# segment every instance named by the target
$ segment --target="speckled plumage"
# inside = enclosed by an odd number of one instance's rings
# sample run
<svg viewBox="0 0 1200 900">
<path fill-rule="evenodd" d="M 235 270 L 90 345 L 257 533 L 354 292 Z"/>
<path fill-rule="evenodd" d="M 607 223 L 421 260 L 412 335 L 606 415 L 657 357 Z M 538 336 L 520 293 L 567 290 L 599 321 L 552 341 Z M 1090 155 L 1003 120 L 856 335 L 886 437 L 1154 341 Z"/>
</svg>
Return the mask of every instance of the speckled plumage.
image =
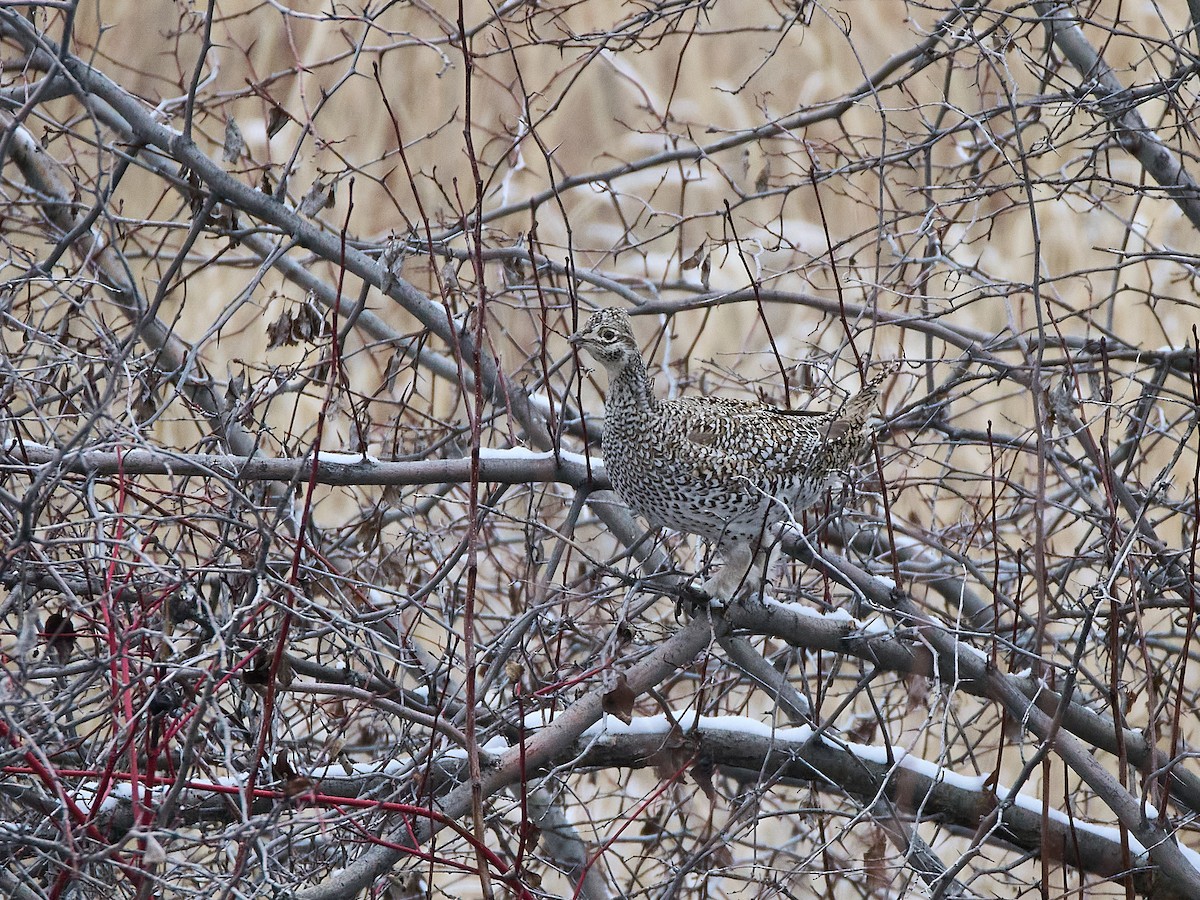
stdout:
<svg viewBox="0 0 1200 900">
<path fill-rule="evenodd" d="M 687 397 L 670 400 L 657 400 L 627 314 L 619 309 L 601 309 L 569 340 L 601 363 L 609 374 L 603 453 L 607 474 L 618 495 L 652 524 L 698 535 L 719 549 L 727 565 L 702 587 L 710 595 L 727 601 L 744 585 L 755 586 L 765 566 L 766 548 L 772 541 L 771 527 L 816 503 L 841 472 L 862 454 L 870 437 L 864 423 L 877 402 L 880 375 L 837 409 L 818 414 L 777 409 L 765 404 L 725 398 Z"/>
</svg>

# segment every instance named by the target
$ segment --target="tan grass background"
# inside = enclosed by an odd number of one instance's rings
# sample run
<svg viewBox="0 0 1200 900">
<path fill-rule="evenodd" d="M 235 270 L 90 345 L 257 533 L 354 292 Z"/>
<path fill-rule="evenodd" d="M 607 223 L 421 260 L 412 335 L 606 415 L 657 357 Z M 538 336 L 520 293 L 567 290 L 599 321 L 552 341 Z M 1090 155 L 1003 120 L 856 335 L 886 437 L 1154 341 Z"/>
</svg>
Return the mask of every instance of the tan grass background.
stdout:
<svg viewBox="0 0 1200 900">
<path fill-rule="evenodd" d="M 326 3 L 218 3 L 194 137 L 209 155 L 219 159 L 234 121 L 246 145 L 225 167 L 250 184 L 275 187 L 289 166 L 287 197 L 298 202 L 318 180 L 337 184 L 333 202 L 314 217 L 326 229 L 371 246 L 429 232 L 461 251 L 471 246 L 456 227 L 475 205 L 474 169 L 463 132 L 467 119 L 487 211 L 511 209 L 482 230 L 487 247 L 527 246 L 533 238 L 548 259 L 611 280 L 650 302 L 702 296 L 698 269 L 683 266 L 703 244 L 710 254 L 712 290 L 741 290 L 752 276 L 764 289 L 812 294 L 866 310 L 850 322 L 853 345 L 869 361 L 901 356 L 920 365 L 892 384 L 887 401 L 894 410 L 917 396 L 927 371 L 941 376 L 956 352 L 897 324 L 874 325 L 872 312 L 926 315 L 987 337 L 1029 332 L 1038 316 L 1035 286 L 1063 336 L 1094 339 L 1110 328 L 1141 349 L 1182 348 L 1199 322 L 1195 271 L 1196 231 L 1172 202 L 1137 187 L 1147 179 L 1134 160 L 1111 144 L 1095 152 L 1099 118 L 1063 97 L 1079 79 L 1042 84 L 1035 62 L 1046 57 L 1044 32 L 998 12 L 982 16 L 980 49 L 962 53 L 950 79 L 939 66 L 857 101 L 840 117 L 715 153 L 565 190 L 530 211 L 518 205 L 561 179 L 720 139 L 836 100 L 931 29 L 943 11 L 889 0 L 853 0 L 835 5 L 730 2 L 680 6 L 678 34 L 653 25 L 631 39 L 638 5 L 590 0 L 554 12 L 509 3 L 503 26 L 483 25 L 474 37 L 469 99 L 462 54 L 449 39 L 460 11 L 451 3 L 397 3 L 379 14 L 357 59 L 361 9 Z M 665 391 L 725 391 L 817 406 L 858 385 L 858 368 L 842 323 L 801 306 L 745 302 L 638 322 Z M 322 395 L 274 396 L 272 387 L 316 358 L 312 346 L 267 348 L 266 327 L 304 300 L 302 292 L 269 270 L 249 293 L 258 262 L 223 238 L 206 237 L 189 254 L 186 285 L 170 291 L 161 310 L 219 382 L 242 380 L 250 397 L 273 397 L 255 408 L 270 452 L 299 456 L 311 440 Z M 111 77 L 176 119 L 201 40 L 203 4 L 112 2 L 80 6 L 75 39 Z M 567 391 L 566 342 L 577 309 L 620 302 L 597 286 L 490 262 L 485 269 L 491 346 L 512 378 L 558 398 Z M 372 454 L 416 454 L 466 414 L 460 388 L 408 369 L 389 383 L 391 351 L 352 337 L 347 350 L 350 393 L 361 393 L 362 409 L 338 397 L 324 446 L 355 448 L 360 417 Z M 938 439 L 901 434 L 893 448 L 894 514 L 965 554 L 977 544 L 992 460 L 980 450 L 962 450 L 950 474 Z M 1087 33 L 1127 85 L 1150 81 L 1172 62 L 1163 37 L 1187 28 L 1184 4 L 1093 3 Z M 132 168 L 113 200 L 138 243 L 125 249 L 149 295 L 187 221 L 185 206 L 156 176 Z M 987 384 L 954 400 L 959 424 L 1030 434 L 1031 398 L 1010 387 Z M 461 313 L 479 296 L 471 267 L 412 252 L 400 274 Z M 894 742 L 920 755 L 975 765 L 942 744 L 936 717 L 960 712 L 918 701 L 895 718 Z M 405 522 L 385 524 L 378 568 L 398 591 L 415 582 Z M 321 491 L 316 521 L 334 530 L 388 495 L 366 489 Z M 520 564 L 499 550 L 485 577 L 495 629 L 509 615 Z M 884 165 L 870 160 L 909 149 L 940 114 L 985 123 L 938 141 L 929 151 L 930 185 L 921 153 Z M 163 418 L 152 439 L 170 448 L 194 449 L 204 436 L 183 412 Z M 50 153 L 87 161 L 85 143 L 31 120 Z M 687 829 L 713 828 L 726 812 L 687 798 L 676 801 Z M 1047 96 L 1038 121 L 1011 141 L 1008 106 Z M 417 321 L 374 292 L 367 305 L 401 333 L 418 333 Z M 1078 523 L 1051 530 L 1052 557 L 1067 558 L 1089 530 Z M 551 526 L 561 521 L 570 496 L 549 492 L 528 515 Z M 728 872 L 721 884 L 689 883 L 691 895 L 757 896 Z M 583 628 L 608 629 L 623 600 L 617 596 L 584 612 Z M 579 786 L 581 810 L 610 812 L 585 794 L 615 803 L 609 781 Z M 1001 455 L 1012 485 L 1028 488 L 1035 476 L 1024 457 Z M 670 608 L 648 612 L 642 627 L 647 642 L 672 629 Z M 1027 509 L 1004 534 L 1006 557 L 1031 536 Z M 1138 107 L 1152 127 L 1176 122 L 1163 100 L 1151 98 Z M 456 495 L 429 522 L 451 533 L 465 513 Z M 501 417 L 485 431 L 492 446 L 520 440 L 515 425 Z M 1061 771 L 1034 776 L 1030 789 L 1062 798 Z M 468 26 L 490 19 L 492 6 L 468 2 L 462 15 Z M 1180 497 L 1196 461 L 1192 446 L 1176 465 Z M 1112 404 L 1126 409 L 1136 397 L 1136 383 L 1120 380 Z M 1183 517 L 1161 523 L 1162 535 L 1178 543 L 1188 535 Z M 865 839 L 839 846 L 848 866 L 860 866 Z M 771 822 L 757 839 L 765 858 L 784 828 Z M 469 896 L 478 883 L 445 877 L 447 895 Z M 633 775 L 631 796 L 652 794 L 655 775 Z M 64 121 L 81 114 L 75 99 L 48 106 Z M 859 882 L 822 888 L 831 896 L 862 896 Z M 603 379 L 585 381 L 584 404 L 598 405 Z M 1194 135 L 1171 126 L 1172 141 L 1194 154 Z M 1163 441 L 1145 467 L 1165 464 L 1176 448 Z M 774 343 L 795 390 L 785 399 Z M 312 269 L 336 283 L 338 269 L 320 261 Z M 690 542 L 676 541 L 681 560 L 694 561 Z M 547 870 L 547 885 L 569 894 L 569 887 Z M 990 718 L 971 731 L 977 738 L 996 729 Z M 348 275 L 343 293 L 356 297 L 360 286 Z M 975 182 L 961 160 L 977 155 Z M 804 874 L 791 889 L 819 889 Z M 988 883 L 1001 895 L 1008 886 L 1002 875 Z M 938 255 L 923 269 L 934 237 Z M 910 686 L 890 684 L 899 701 Z M 612 823 L 600 815 L 598 840 Z"/>
</svg>

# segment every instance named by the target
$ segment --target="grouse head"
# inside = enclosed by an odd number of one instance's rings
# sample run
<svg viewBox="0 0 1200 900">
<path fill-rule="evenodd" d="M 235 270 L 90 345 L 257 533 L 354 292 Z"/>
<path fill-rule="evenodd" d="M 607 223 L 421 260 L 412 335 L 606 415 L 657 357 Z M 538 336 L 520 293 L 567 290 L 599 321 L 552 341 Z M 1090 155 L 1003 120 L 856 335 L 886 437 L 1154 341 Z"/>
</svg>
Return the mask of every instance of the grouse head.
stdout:
<svg viewBox="0 0 1200 900">
<path fill-rule="evenodd" d="M 580 330 L 569 336 L 568 340 L 575 346 L 586 351 L 609 372 L 610 376 L 620 373 L 631 361 L 640 359 L 640 351 L 633 332 L 629 316 L 621 309 L 609 308 L 600 310 L 592 314 Z"/>
</svg>

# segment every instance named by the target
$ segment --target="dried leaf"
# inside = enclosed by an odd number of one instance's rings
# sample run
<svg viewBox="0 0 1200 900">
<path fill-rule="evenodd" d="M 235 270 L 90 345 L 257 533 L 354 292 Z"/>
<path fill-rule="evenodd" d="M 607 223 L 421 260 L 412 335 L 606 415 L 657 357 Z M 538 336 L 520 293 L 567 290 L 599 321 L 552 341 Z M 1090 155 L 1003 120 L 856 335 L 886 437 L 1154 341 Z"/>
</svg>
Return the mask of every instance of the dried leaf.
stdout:
<svg viewBox="0 0 1200 900">
<path fill-rule="evenodd" d="M 240 158 L 245 148 L 244 138 L 234 118 L 230 117 L 226 122 L 222 155 L 223 160 L 227 163 L 234 163 Z"/>
<path fill-rule="evenodd" d="M 187 187 L 185 194 L 192 214 L 197 215 L 203 210 L 208 193 L 201 178 L 196 173 L 189 169 L 183 169 L 181 174 Z"/>
<path fill-rule="evenodd" d="M 256 654 L 252 662 L 242 670 L 242 676 L 244 683 L 253 688 L 261 690 L 267 685 L 273 663 L 271 650 L 263 650 Z M 292 683 L 295 677 L 294 672 L 286 656 L 282 656 L 275 674 L 275 685 L 282 687 L 286 687 Z"/>
<path fill-rule="evenodd" d="M 321 705 L 327 715 L 335 719 L 344 719 L 347 715 L 345 700 L 339 697 L 325 702 Z"/>
<path fill-rule="evenodd" d="M 673 726 L 661 748 L 652 758 L 652 765 L 657 776 L 664 782 L 676 778 L 694 757 L 695 749 L 691 742 L 684 736 L 677 726 Z"/>
<path fill-rule="evenodd" d="M 335 201 L 336 187 L 334 182 L 326 182 L 323 178 L 318 178 L 301 200 L 297 208 L 299 213 L 307 217 L 312 217 L 322 210 L 332 207 Z"/>
<path fill-rule="evenodd" d="M 270 111 L 266 128 L 268 139 L 273 138 L 284 126 L 289 121 L 290 117 L 286 111 L 278 104 L 273 104 L 271 111 Z"/>
<path fill-rule="evenodd" d="M 795 385 L 798 389 L 809 392 L 812 392 L 815 386 L 815 382 L 812 364 L 802 363 L 797 365 L 795 370 L 797 374 Z"/>
<path fill-rule="evenodd" d="M 602 696 L 602 709 L 606 713 L 614 716 L 626 724 L 631 724 L 633 709 L 636 698 L 634 691 L 628 685 L 626 677 L 623 673 L 617 676 L 615 685 Z"/>
<path fill-rule="evenodd" d="M 659 812 L 644 818 L 640 831 L 643 836 L 656 835 L 663 834 L 664 832 Z"/>
<path fill-rule="evenodd" d="M 317 304 L 312 295 L 308 294 L 299 312 L 298 320 L 303 338 L 309 340 L 329 337 L 332 333 L 332 327 L 325 315 L 325 310 Z"/>
<path fill-rule="evenodd" d="M 286 655 L 281 655 L 280 662 L 276 674 L 276 683 L 282 687 L 286 687 L 293 683 L 295 679 L 295 673 Z"/>
<path fill-rule="evenodd" d="M 528 279 L 525 269 L 524 260 L 509 258 L 502 259 L 502 270 L 505 286 L 512 287 L 527 283 Z"/>
<path fill-rule="evenodd" d="M 717 799 L 717 794 L 712 779 L 715 768 L 710 760 L 701 760 L 692 766 L 690 774 L 692 779 L 702 790 L 710 802 L 715 803 Z"/>
<path fill-rule="evenodd" d="M 142 864 L 147 867 L 151 867 L 160 865 L 166 861 L 166 854 L 164 849 L 160 842 L 150 833 L 144 833 L 140 836 L 144 843 L 144 849 L 142 855 Z"/>
<path fill-rule="evenodd" d="M 869 744 L 873 743 L 877 732 L 878 720 L 875 716 L 864 716 L 859 717 L 855 725 L 847 732 L 847 736 L 856 742 L 864 744 Z"/>
<path fill-rule="evenodd" d="M 285 311 L 275 322 L 268 324 L 266 331 L 268 338 L 268 349 L 275 349 L 281 346 L 298 343 L 293 336 L 294 319 L 290 312 Z"/>
<path fill-rule="evenodd" d="M 274 762 L 273 769 L 274 777 L 280 780 L 288 780 L 296 777 L 296 773 L 289 762 L 286 750 L 280 750 L 277 754 Z"/>
<path fill-rule="evenodd" d="M 623 648 L 632 643 L 636 635 L 634 631 L 627 621 L 621 620 L 616 627 L 615 636 L 619 647 Z"/>
<path fill-rule="evenodd" d="M 706 259 L 706 248 L 707 238 L 701 242 L 692 255 L 682 262 L 680 268 L 685 271 L 699 267 L 703 259 Z"/>
<path fill-rule="evenodd" d="M 715 869 L 727 868 L 733 865 L 733 856 L 729 844 L 723 843 L 713 849 L 713 851 L 709 856 L 710 863 L 708 867 L 710 870 Z"/>
<path fill-rule="evenodd" d="M 155 415 L 162 402 L 161 396 L 156 387 L 144 382 L 139 384 L 138 394 L 133 404 L 133 413 L 136 420 L 139 424 L 145 423 Z"/>
<path fill-rule="evenodd" d="M 408 360 L 402 352 L 397 349 L 390 357 L 384 375 L 384 385 L 388 391 L 394 390 L 397 376 L 404 368 L 408 368 L 409 364 Z"/>
<path fill-rule="evenodd" d="M 242 670 L 242 678 L 245 684 L 252 687 L 259 688 L 266 685 L 269 677 L 270 663 L 265 653 L 258 653 L 250 664 Z"/>
<path fill-rule="evenodd" d="M 316 783 L 313 779 L 303 776 L 296 775 L 287 779 L 283 789 L 284 796 L 290 799 L 298 797 L 314 797 Z"/>
<path fill-rule="evenodd" d="M 69 616 L 61 612 L 55 612 L 48 617 L 43 633 L 50 650 L 56 654 L 60 662 L 65 663 L 69 658 L 74 648 L 77 639 L 77 635 L 72 621 Z"/>
<path fill-rule="evenodd" d="M 771 174 L 771 170 L 770 161 L 768 160 L 755 178 L 755 191 L 760 193 L 768 190 Z"/>
<path fill-rule="evenodd" d="M 885 858 L 887 850 L 887 841 L 882 829 L 874 828 L 871 842 L 864 854 L 864 866 L 867 877 L 867 883 L 870 890 L 882 892 L 888 888 L 892 880 L 892 874 L 885 862 Z"/>
<path fill-rule="evenodd" d="M 907 681 L 908 690 L 906 712 L 910 712 L 919 707 L 926 707 L 930 691 L 930 684 L 929 679 L 923 676 L 910 676 Z"/>
<path fill-rule="evenodd" d="M 245 384 L 246 380 L 244 372 L 230 378 L 225 389 L 225 400 L 230 407 L 236 407 L 245 395 Z"/>
<path fill-rule="evenodd" d="M 380 900 L 420 900 L 430 895 L 426 888 L 420 872 L 414 871 L 392 874 Z M 526 873 L 522 873 L 523 879 Z"/>
<path fill-rule="evenodd" d="M 177 686 L 170 684 L 158 684 L 154 690 L 148 705 L 148 709 L 152 716 L 160 716 L 177 711 L 183 705 L 183 693 Z"/>
<path fill-rule="evenodd" d="M 329 336 L 331 332 L 331 327 L 322 310 L 309 296 L 296 310 L 285 310 L 278 319 L 268 325 L 266 331 L 268 338 L 268 349 L 307 343 Z"/>
</svg>

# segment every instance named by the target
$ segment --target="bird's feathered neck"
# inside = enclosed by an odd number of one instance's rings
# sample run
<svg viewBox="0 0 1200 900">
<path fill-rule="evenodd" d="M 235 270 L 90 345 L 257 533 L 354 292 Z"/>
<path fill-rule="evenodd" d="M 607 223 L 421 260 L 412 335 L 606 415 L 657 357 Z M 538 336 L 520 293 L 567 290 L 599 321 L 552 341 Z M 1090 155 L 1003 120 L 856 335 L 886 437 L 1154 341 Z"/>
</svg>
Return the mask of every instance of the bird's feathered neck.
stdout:
<svg viewBox="0 0 1200 900">
<path fill-rule="evenodd" d="M 651 412 L 657 408 L 659 402 L 655 397 L 653 391 L 653 383 L 648 374 L 644 363 L 639 355 L 631 354 L 620 367 L 614 366 L 609 369 L 610 381 L 606 406 L 613 408 L 634 408 Z"/>
</svg>

